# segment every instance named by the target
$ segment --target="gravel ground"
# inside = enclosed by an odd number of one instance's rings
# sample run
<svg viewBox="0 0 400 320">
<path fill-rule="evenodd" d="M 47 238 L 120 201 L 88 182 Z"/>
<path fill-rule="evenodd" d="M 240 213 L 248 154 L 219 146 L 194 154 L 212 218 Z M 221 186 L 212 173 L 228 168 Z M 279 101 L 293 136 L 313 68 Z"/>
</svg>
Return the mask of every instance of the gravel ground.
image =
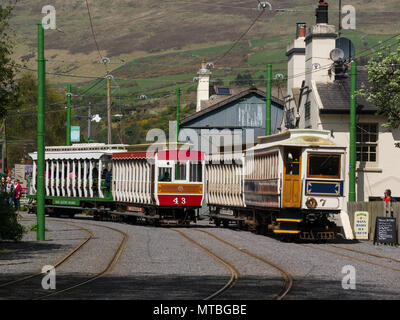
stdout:
<svg viewBox="0 0 400 320">
<path fill-rule="evenodd" d="M 64 263 L 56 269 L 56 289 L 59 290 L 84 280 L 88 279 L 106 268 L 118 247 L 121 241 L 122 236 L 116 232 L 105 228 L 92 225 L 86 225 L 87 219 L 76 220 L 62 219 L 52 219 L 48 218 L 46 221 L 46 227 L 49 231 L 45 242 L 38 242 L 28 239 L 33 236 L 28 233 L 26 241 L 14 244 L 17 246 L 13 251 L 7 251 L 5 255 L 12 265 L 8 269 L 7 279 L 1 283 L 16 279 L 22 278 L 40 271 L 42 266 L 48 264 L 53 265 L 90 236 L 84 231 L 76 228 L 72 226 L 73 224 L 80 225 L 92 231 L 94 237 Z M 30 299 L 37 298 L 50 292 L 41 288 L 42 275 L 35 278 L 6 287 L 0 288 L 0 297 L 4 299 Z M 35 252 L 43 246 L 47 248 L 41 255 L 42 259 L 29 260 L 25 256 L 21 257 L 24 252 L 33 248 Z M 48 242 L 52 242 L 52 246 L 46 246 Z M 32 255 L 36 258 L 36 252 Z M 25 220 L 24 223 L 30 223 Z M 79 236 L 76 234 L 79 230 Z"/>
<path fill-rule="evenodd" d="M 369 264 L 359 261 L 314 249 L 312 247 L 321 248 L 357 258 L 366 260 L 400 269 L 400 263 L 389 263 L 379 259 L 353 253 L 343 250 L 330 247 L 323 244 L 312 244 L 307 247 L 298 244 L 281 242 L 275 239 L 246 232 L 227 229 L 210 229 L 214 234 L 276 263 L 292 274 L 295 280 L 293 289 L 285 299 L 398 299 L 400 295 L 400 272 Z M 356 290 L 343 290 L 342 285 L 342 280 L 345 275 L 341 269 L 347 265 L 355 266 L 356 275 Z M 392 247 L 387 248 L 375 247 L 370 243 L 357 243 L 358 250 L 367 251 L 379 254 L 383 252 L 389 257 L 397 257 L 400 249 Z M 353 244 L 337 244 L 352 248 Z"/>
<path fill-rule="evenodd" d="M 29 233 L 22 243 L 0 243 L 8 249 L 0 254 L 2 272 L 0 278 L 0 284 L 26 274 L 39 271 L 44 264 L 53 264 L 88 237 L 85 232 L 65 224 L 76 224 L 91 230 L 95 235 L 95 239 L 91 240 L 76 254 L 57 270 L 57 291 L 68 285 L 88 279 L 105 268 L 121 242 L 122 234 L 102 227 L 109 226 L 127 233 L 128 239 L 119 261 L 110 274 L 74 290 L 56 295 L 50 299 L 166 299 L 171 300 L 204 299 L 225 285 L 230 278 L 230 272 L 226 267 L 170 228 L 158 228 L 147 226 L 95 221 L 79 216 L 75 219 L 47 219 L 48 237 L 51 239 L 42 243 L 35 241 L 36 233 Z M 201 221 L 198 229 L 208 231 L 223 239 L 260 256 L 280 266 L 291 274 L 295 280 L 293 289 L 285 299 L 398 299 L 400 292 L 400 263 L 362 255 L 322 244 L 298 244 L 281 242 L 275 239 L 243 231 L 211 227 L 206 221 Z M 218 299 L 271 299 L 282 289 L 284 282 L 280 273 L 271 267 L 232 248 L 191 227 L 192 228 L 176 228 L 234 265 L 239 272 L 239 281 L 233 286 Z M 371 242 L 348 242 L 338 241 L 337 245 L 400 259 L 400 249 L 395 247 L 373 246 Z M 7 299 L 36 295 L 43 295 L 44 290 L 39 289 L 41 279 L 37 279 L 36 283 L 13 290 L 0 287 L 0 298 Z M 354 266 L 356 273 L 356 290 L 346 290 L 342 289 L 342 268 L 347 265 Z M 359 259 L 363 259 L 392 268 L 386 268 L 334 254 L 334 252 Z M 33 222 L 23 221 L 27 225 L 33 225 Z M 332 252 L 325 252 L 318 249 L 330 250 Z"/>
<path fill-rule="evenodd" d="M 58 223 L 46 218 L 46 241 L 42 242 L 36 241 L 36 232 L 31 231 L 25 234 L 21 242 L 12 242 L 4 241 L 0 242 L 0 266 L 1 270 L 0 279 L 0 284 L 11 281 L 15 278 L 19 278 L 21 274 L 31 274 L 41 272 L 43 266 L 48 265 L 54 265 L 64 257 L 74 248 L 90 236 L 84 231 L 74 227 L 62 223 Z M 29 229 L 36 224 L 36 216 L 23 214 L 23 220 L 19 220 L 23 226 Z"/>
</svg>

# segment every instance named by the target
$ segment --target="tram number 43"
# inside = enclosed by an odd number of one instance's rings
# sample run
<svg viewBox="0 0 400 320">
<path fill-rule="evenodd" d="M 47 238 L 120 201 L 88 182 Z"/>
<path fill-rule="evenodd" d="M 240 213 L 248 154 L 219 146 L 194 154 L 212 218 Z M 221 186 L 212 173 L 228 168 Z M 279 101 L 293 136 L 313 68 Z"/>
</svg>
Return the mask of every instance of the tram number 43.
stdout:
<svg viewBox="0 0 400 320">
<path fill-rule="evenodd" d="M 173 199 L 173 202 L 177 205 L 181 204 L 182 205 L 186 204 L 186 198 L 184 197 L 177 197 Z"/>
</svg>

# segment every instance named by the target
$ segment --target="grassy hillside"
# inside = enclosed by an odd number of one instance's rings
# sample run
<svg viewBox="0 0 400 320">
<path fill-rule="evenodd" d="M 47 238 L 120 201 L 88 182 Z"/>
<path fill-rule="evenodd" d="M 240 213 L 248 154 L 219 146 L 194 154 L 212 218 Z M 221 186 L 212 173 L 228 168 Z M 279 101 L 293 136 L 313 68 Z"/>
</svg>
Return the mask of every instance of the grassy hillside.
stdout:
<svg viewBox="0 0 400 320">
<path fill-rule="evenodd" d="M 265 12 L 241 41 L 223 59 L 222 57 L 259 14 L 256 0 L 233 1 L 219 0 L 172 0 L 157 2 L 146 0 L 88 0 L 97 41 L 102 55 L 110 58 L 112 63 L 108 66 L 115 78 L 113 82 L 113 112 L 125 114 L 121 121 L 116 117 L 115 128 L 121 136 L 127 136 L 128 142 L 141 142 L 146 128 L 152 126 L 165 127 L 167 120 L 174 118 L 175 90 L 177 86 L 182 87 L 184 115 L 193 111 L 196 85 L 193 80 L 199 68 L 202 57 L 215 63 L 212 80 L 228 85 L 239 74 L 250 73 L 258 86 L 263 84 L 263 75 L 266 63 L 272 63 L 274 72 L 286 74 L 286 45 L 294 38 L 296 22 L 306 22 L 309 26 L 315 22 L 314 12 L 317 0 L 271 0 L 273 11 Z M 99 62 L 100 58 L 91 32 L 85 0 L 53 0 L 52 4 L 57 9 L 57 27 L 64 31 L 47 30 L 45 34 L 45 45 L 48 71 L 68 74 L 102 77 L 106 70 Z M 358 52 L 369 48 L 400 30 L 400 22 L 397 18 L 400 11 L 400 1 L 386 0 L 377 3 L 371 0 L 351 1 L 357 12 L 357 30 L 342 33 L 354 42 Z M 44 0 L 18 0 L 11 23 L 16 33 L 16 43 L 15 60 L 24 61 L 28 67 L 36 68 L 36 23 L 42 19 L 41 8 L 49 3 Z M 94 107 L 94 111 L 105 115 L 106 82 L 76 77 L 49 76 L 51 81 L 64 88 L 66 83 L 73 83 L 74 94 L 84 93 L 84 97 L 74 98 L 76 104 L 85 105 L 90 101 Z M 337 1 L 330 1 L 330 23 L 337 24 Z M 105 133 L 105 124 L 103 121 L 94 132 L 100 140 Z M 295 10 L 280 13 L 274 10 L 281 8 Z M 74 120 L 85 128 L 86 120 Z M 144 94 L 148 99 L 139 99 Z"/>
</svg>

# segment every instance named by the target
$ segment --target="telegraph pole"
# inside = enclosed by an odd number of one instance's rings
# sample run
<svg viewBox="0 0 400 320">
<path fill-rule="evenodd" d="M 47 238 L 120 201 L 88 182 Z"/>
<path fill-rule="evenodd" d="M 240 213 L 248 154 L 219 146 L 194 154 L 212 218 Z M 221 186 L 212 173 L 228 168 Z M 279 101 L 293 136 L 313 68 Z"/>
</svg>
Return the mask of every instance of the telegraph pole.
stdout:
<svg viewBox="0 0 400 320">
<path fill-rule="evenodd" d="M 90 140 L 91 130 L 91 104 L 89 101 L 88 112 L 88 140 Z"/>
<path fill-rule="evenodd" d="M 66 145 L 69 146 L 71 145 L 71 104 L 71 95 L 72 97 L 71 90 L 71 84 L 68 84 L 67 87 L 67 122 L 66 141 Z"/>
<path fill-rule="evenodd" d="M 176 131 L 176 141 L 177 143 L 179 139 L 180 123 L 180 96 L 181 92 L 180 88 L 177 88 L 176 92 L 177 100 L 176 117 L 177 126 Z"/>
<path fill-rule="evenodd" d="M 107 82 L 107 108 L 108 126 L 108 144 L 111 144 L 112 139 L 111 134 L 112 125 L 111 122 L 111 84 L 110 84 L 112 75 L 108 74 L 107 74 L 106 78 Z"/>
<path fill-rule="evenodd" d="M 356 93 L 357 69 L 356 62 L 352 60 L 351 65 L 351 71 L 350 76 L 351 76 L 350 99 L 350 139 L 349 162 L 349 202 L 353 202 L 356 201 L 355 184 L 356 160 Z"/>
<path fill-rule="evenodd" d="M 38 23 L 38 100 L 37 129 L 37 240 L 45 241 L 45 205 L 44 182 L 44 174 L 45 176 L 44 167 L 45 158 L 44 141 L 44 136 L 45 120 L 44 116 L 45 100 L 45 68 L 44 47 L 44 31 L 42 23 Z"/>
<path fill-rule="evenodd" d="M 272 65 L 268 63 L 267 68 L 266 88 L 266 116 L 265 131 L 265 135 L 267 136 L 271 135 L 271 90 L 272 70 Z"/>
</svg>

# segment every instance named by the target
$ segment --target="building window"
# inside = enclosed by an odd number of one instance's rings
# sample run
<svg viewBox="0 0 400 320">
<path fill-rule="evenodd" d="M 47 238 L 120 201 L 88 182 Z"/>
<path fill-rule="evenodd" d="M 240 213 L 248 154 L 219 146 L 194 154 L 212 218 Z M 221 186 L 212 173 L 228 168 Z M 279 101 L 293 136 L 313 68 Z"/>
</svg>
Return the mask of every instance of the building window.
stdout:
<svg viewBox="0 0 400 320">
<path fill-rule="evenodd" d="M 370 162 L 377 163 L 377 156 L 378 134 L 378 124 L 370 123 L 357 124 L 356 137 L 356 160 L 362 162 Z"/>
<path fill-rule="evenodd" d="M 306 102 L 304 106 L 305 108 L 305 120 L 310 120 L 311 117 L 310 108 L 311 103 L 309 101 L 307 102 Z"/>
</svg>

